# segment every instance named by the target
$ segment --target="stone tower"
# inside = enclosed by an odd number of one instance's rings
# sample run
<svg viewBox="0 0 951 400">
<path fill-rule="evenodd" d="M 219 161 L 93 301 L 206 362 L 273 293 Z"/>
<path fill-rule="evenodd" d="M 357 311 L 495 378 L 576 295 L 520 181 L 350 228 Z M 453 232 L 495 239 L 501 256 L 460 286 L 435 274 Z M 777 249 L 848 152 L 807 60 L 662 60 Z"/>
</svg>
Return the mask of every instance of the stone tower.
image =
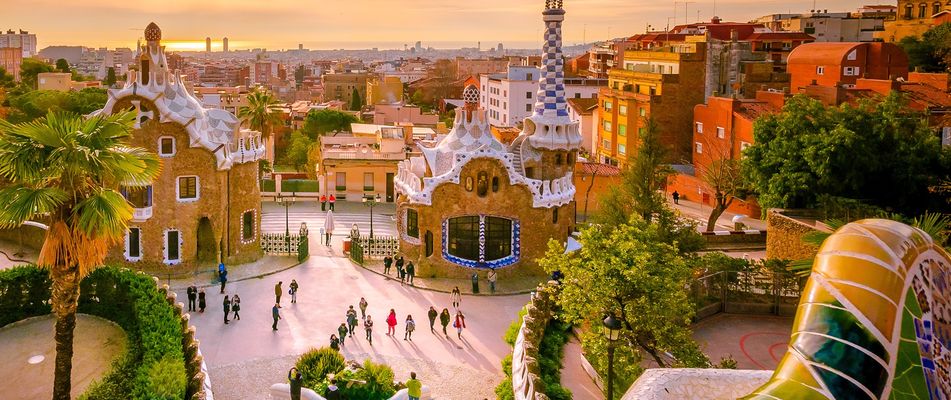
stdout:
<svg viewBox="0 0 951 400">
<path fill-rule="evenodd" d="M 531 179 L 550 180 L 563 177 L 572 172 L 582 140 L 577 122 L 570 121 L 565 95 L 564 72 L 564 59 L 562 51 L 562 26 L 565 14 L 561 0 L 546 0 L 545 10 L 542 14 L 546 27 L 545 31 L 539 88 L 537 92 L 533 115 L 525 119 L 523 129 L 518 138 L 513 142 L 512 150 L 520 161 L 525 175 Z"/>
</svg>

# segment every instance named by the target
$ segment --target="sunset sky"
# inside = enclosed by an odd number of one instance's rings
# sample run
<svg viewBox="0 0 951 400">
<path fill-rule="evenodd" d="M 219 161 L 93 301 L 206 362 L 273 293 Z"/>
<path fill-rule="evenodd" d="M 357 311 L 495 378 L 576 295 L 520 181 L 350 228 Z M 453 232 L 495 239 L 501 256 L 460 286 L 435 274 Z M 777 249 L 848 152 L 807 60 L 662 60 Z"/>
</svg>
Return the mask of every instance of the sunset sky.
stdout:
<svg viewBox="0 0 951 400">
<path fill-rule="evenodd" d="M 424 46 L 443 47 L 460 44 L 473 46 L 480 40 L 484 48 L 503 42 L 509 47 L 529 47 L 540 41 L 542 0 L 488 0 L 466 1 L 426 0 L 203 0 L 90 0 L 65 2 L 61 0 L 1 0 L 0 29 L 24 29 L 38 34 L 39 49 L 50 45 L 83 45 L 93 47 L 132 47 L 148 22 L 155 21 L 163 30 L 164 39 L 180 49 L 190 45 L 203 49 L 204 38 L 210 36 L 218 49 L 221 37 L 228 37 L 232 48 L 264 47 L 269 49 L 296 48 L 299 42 L 312 49 L 377 47 L 394 48 L 421 40 Z M 649 23 L 661 29 L 674 14 L 674 2 L 647 0 L 564 0 L 568 14 L 565 29 L 566 45 L 642 32 Z M 813 0 L 717 0 L 716 13 L 725 20 L 744 21 L 769 13 L 806 12 L 813 8 Z M 862 5 L 876 2 L 869 0 L 816 0 L 816 7 L 837 11 L 853 10 Z M 702 20 L 709 20 L 714 11 L 714 0 L 695 0 L 688 3 L 688 20 L 695 23 L 698 9 Z M 684 23 L 684 4 L 680 1 L 677 6 L 677 23 Z"/>
</svg>

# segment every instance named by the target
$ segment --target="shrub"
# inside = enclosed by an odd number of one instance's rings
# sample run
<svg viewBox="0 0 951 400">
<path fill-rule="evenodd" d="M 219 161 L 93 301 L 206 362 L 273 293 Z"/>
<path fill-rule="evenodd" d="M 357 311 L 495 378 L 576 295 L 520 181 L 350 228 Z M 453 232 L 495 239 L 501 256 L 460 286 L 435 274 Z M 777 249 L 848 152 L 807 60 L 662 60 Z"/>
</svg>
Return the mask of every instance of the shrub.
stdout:
<svg viewBox="0 0 951 400">
<path fill-rule="evenodd" d="M 512 383 L 512 379 L 509 374 L 495 389 L 495 393 L 497 397 L 497 400 L 514 400 L 514 389 Z"/>
<path fill-rule="evenodd" d="M 509 344 L 510 346 L 514 346 L 515 342 L 517 339 L 518 333 L 521 327 L 523 318 L 527 312 L 527 308 L 523 307 L 519 312 L 516 319 L 510 324 L 506 331 L 504 338 L 505 342 Z"/>
<path fill-rule="evenodd" d="M 302 376 L 302 386 L 310 388 L 320 393 L 321 383 L 325 387 L 327 374 L 336 374 L 345 369 L 345 358 L 337 351 L 327 347 L 317 349 L 313 349 L 303 354 L 299 357 L 295 366 Z"/>
<path fill-rule="evenodd" d="M 0 271 L 0 327 L 29 317 L 50 314 L 51 308 L 49 300 L 51 296 L 51 281 L 47 270 L 32 266 L 20 266 Z"/>
<path fill-rule="evenodd" d="M 184 364 L 179 360 L 166 356 L 159 361 L 153 364 L 148 372 L 147 392 L 150 398 L 167 399 L 171 400 L 184 398 L 186 382 Z"/>
<path fill-rule="evenodd" d="M 394 374 L 391 368 L 384 364 L 375 363 L 369 360 L 365 360 L 361 368 L 355 371 L 346 370 L 338 376 L 338 384 L 343 383 L 341 390 L 341 397 L 351 399 L 382 400 L 388 399 L 397 391 L 393 382 L 394 378 Z M 366 383 L 357 383 L 353 381 L 362 381 Z"/>
</svg>

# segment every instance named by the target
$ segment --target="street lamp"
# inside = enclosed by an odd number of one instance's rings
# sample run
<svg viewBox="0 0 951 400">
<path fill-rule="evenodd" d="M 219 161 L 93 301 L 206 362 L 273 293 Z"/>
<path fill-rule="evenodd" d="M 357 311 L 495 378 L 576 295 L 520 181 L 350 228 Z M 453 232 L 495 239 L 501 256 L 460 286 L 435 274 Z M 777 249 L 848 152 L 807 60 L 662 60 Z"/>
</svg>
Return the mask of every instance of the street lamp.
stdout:
<svg viewBox="0 0 951 400">
<path fill-rule="evenodd" d="M 285 240 L 287 251 L 290 252 L 289 225 L 289 214 L 288 210 L 291 205 L 293 205 L 296 200 L 294 196 L 285 197 L 280 193 L 278 193 L 276 199 L 277 203 L 282 204 L 285 209 L 285 221 L 286 225 L 285 236 Z"/>
<path fill-rule="evenodd" d="M 370 208 L 370 241 L 372 242 L 374 236 L 373 223 L 373 210 L 376 205 L 382 200 L 379 194 L 374 195 L 376 196 L 364 196 L 362 200 L 364 204 Z"/>
<path fill-rule="evenodd" d="M 615 318 L 613 313 L 607 316 L 602 322 L 605 330 L 605 335 L 608 340 L 608 384 L 607 382 L 608 391 L 607 400 L 613 400 L 613 376 L 614 374 L 613 369 L 614 347 L 615 342 L 618 340 L 622 326 L 621 321 Z"/>
</svg>

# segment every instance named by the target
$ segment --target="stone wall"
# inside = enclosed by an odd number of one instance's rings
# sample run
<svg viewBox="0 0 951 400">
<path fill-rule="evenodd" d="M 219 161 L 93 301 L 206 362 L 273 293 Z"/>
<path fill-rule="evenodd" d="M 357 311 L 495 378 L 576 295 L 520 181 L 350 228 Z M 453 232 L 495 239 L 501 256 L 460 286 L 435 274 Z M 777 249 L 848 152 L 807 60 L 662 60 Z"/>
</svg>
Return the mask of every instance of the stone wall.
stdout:
<svg viewBox="0 0 951 400">
<path fill-rule="evenodd" d="M 769 380 L 773 372 L 768 370 L 695 369 L 675 369 L 653 368 L 645 371 L 624 395 L 621 400 L 679 400 L 683 399 L 700 400 L 713 400 L 736 399 L 747 395 Z"/>
<path fill-rule="evenodd" d="M 510 185 L 508 172 L 499 161 L 487 157 L 470 161 L 461 171 L 460 184 L 443 183 L 432 192 L 433 206 L 409 204 L 403 194 L 398 202 L 397 223 L 399 232 L 405 232 L 404 217 L 407 209 L 415 209 L 418 215 L 419 238 L 414 240 L 401 235 L 401 249 L 406 261 L 413 261 L 417 268 L 417 275 L 428 277 L 467 277 L 477 270 L 452 263 L 443 257 L 443 224 L 448 218 L 482 215 L 506 218 L 519 223 L 520 233 L 517 239 L 520 244 L 519 260 L 515 264 L 497 269 L 500 278 L 529 275 L 544 275 L 544 271 L 538 266 L 536 260 L 544 256 L 549 238 L 565 242 L 575 223 L 575 203 L 571 202 L 560 207 L 548 208 L 532 208 L 533 196 L 529 189 L 522 185 Z M 487 194 L 483 197 L 478 196 L 475 187 L 468 191 L 465 184 L 468 177 L 475 182 L 480 172 L 485 172 L 490 183 L 494 177 L 499 179 L 499 191 L 493 191 L 491 183 Z M 425 249 L 427 231 L 432 234 L 433 252 L 427 257 Z M 556 223 L 554 216 L 556 212 L 558 217 Z"/>
<path fill-rule="evenodd" d="M 516 400 L 547 400 L 548 398 L 544 393 L 545 386 L 540 377 L 540 367 L 537 360 L 540 343 L 544 336 L 545 329 L 553 316 L 558 285 L 556 282 L 550 282 L 546 285 L 540 285 L 526 308 L 526 313 L 513 348 L 512 365 L 512 386 Z"/>
<path fill-rule="evenodd" d="M 158 276 L 153 278 L 159 291 L 166 296 L 166 300 L 180 319 L 183 333 L 183 350 L 185 361 L 187 383 L 186 400 L 213 400 L 210 377 L 200 349 L 200 343 L 196 336 L 196 328 L 190 324 L 190 314 L 184 311 L 185 305 L 176 299 L 177 295 L 169 289 L 168 285 L 160 285 Z"/>
<path fill-rule="evenodd" d="M 810 259 L 814 257 L 818 249 L 816 246 L 807 243 L 802 240 L 804 234 L 822 230 L 824 225 L 817 224 L 813 214 L 803 211 L 771 209 L 767 211 L 767 230 L 769 234 L 766 239 L 767 251 L 767 259 L 780 259 L 791 260 Z"/>
</svg>

